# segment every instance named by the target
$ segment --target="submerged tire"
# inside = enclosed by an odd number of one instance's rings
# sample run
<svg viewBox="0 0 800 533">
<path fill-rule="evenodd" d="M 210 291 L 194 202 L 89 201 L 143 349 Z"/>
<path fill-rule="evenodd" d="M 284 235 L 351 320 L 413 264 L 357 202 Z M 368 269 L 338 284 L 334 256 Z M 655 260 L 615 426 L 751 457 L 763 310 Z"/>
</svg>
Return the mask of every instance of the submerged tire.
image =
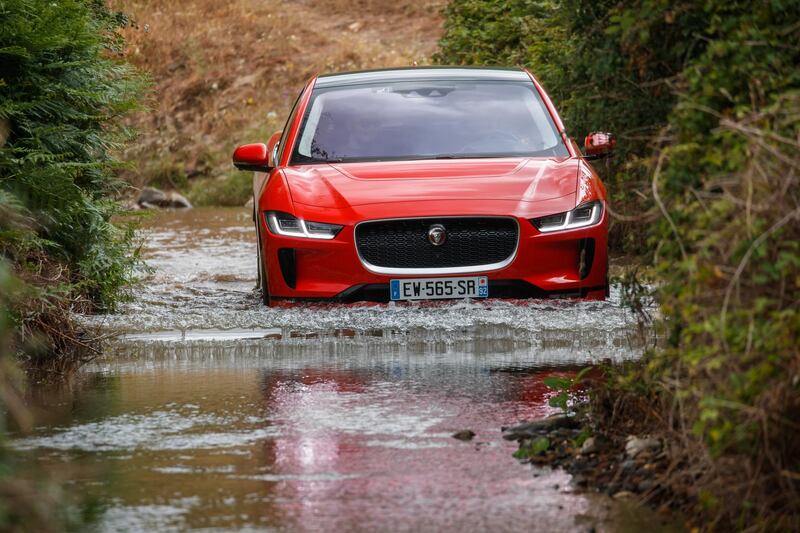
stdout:
<svg viewBox="0 0 800 533">
<path fill-rule="evenodd" d="M 267 277 L 264 262 L 262 256 L 262 243 L 260 235 L 260 229 L 256 221 L 257 251 L 257 260 L 258 266 L 257 287 L 261 293 L 261 300 L 264 305 L 268 307 L 271 306 L 271 300 L 268 285 Z"/>
</svg>

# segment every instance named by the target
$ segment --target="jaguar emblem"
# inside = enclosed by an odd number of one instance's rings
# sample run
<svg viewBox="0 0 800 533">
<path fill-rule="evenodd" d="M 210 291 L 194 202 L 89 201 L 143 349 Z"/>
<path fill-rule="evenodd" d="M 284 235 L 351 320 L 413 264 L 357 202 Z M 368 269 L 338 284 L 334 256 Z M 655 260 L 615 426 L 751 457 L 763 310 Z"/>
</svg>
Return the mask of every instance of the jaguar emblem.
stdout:
<svg viewBox="0 0 800 533">
<path fill-rule="evenodd" d="M 444 244 L 447 238 L 446 230 L 444 226 L 440 224 L 434 224 L 429 228 L 428 233 L 428 239 L 430 243 L 434 246 L 440 246 Z"/>
</svg>

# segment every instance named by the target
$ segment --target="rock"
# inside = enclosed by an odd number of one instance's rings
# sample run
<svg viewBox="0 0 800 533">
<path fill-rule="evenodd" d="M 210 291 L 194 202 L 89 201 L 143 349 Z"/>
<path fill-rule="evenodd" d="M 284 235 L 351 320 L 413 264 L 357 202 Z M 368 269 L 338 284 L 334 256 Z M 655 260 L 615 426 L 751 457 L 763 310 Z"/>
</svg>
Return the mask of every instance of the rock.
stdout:
<svg viewBox="0 0 800 533">
<path fill-rule="evenodd" d="M 507 440 L 520 440 L 537 436 L 540 436 L 541 433 L 561 428 L 573 428 L 578 425 L 574 418 L 562 415 L 557 415 L 546 418 L 520 424 L 503 430 L 503 438 Z"/>
<path fill-rule="evenodd" d="M 658 451 L 661 447 L 661 443 L 657 439 L 647 438 L 640 438 L 632 435 L 627 437 L 625 448 L 626 456 L 633 458 L 645 451 L 651 452 L 654 451 Z"/>
<path fill-rule="evenodd" d="M 570 439 L 578 436 L 578 430 L 565 428 L 561 428 L 554 431 L 555 435 L 561 438 L 566 439 Z"/>
<path fill-rule="evenodd" d="M 646 492 L 653 488 L 656 484 L 651 480 L 643 480 L 637 484 L 637 491 L 640 492 Z"/>
<path fill-rule="evenodd" d="M 476 435 L 473 431 L 469 430 L 464 430 L 454 433 L 452 436 L 453 438 L 464 441 L 469 441 L 473 439 Z"/>
<path fill-rule="evenodd" d="M 174 191 L 165 192 L 155 188 L 149 187 L 145 187 L 141 191 L 136 203 L 143 208 L 192 208 L 191 203 L 185 197 Z"/>
<path fill-rule="evenodd" d="M 629 459 L 624 461 L 620 464 L 623 473 L 632 473 L 636 470 L 637 466 L 636 462 L 631 459 Z"/>
<path fill-rule="evenodd" d="M 150 187 L 144 187 L 141 191 L 137 201 L 138 204 L 142 204 L 157 205 L 161 202 L 165 201 L 166 197 L 166 193 L 158 189 Z"/>
<path fill-rule="evenodd" d="M 184 196 L 174 191 L 168 192 L 168 200 L 170 204 L 170 207 L 177 208 L 193 208 L 192 204 Z"/>
<path fill-rule="evenodd" d="M 580 449 L 580 453 L 583 455 L 586 455 L 597 452 L 598 448 L 596 443 L 596 439 L 593 437 L 588 437 L 583 443 Z"/>
</svg>

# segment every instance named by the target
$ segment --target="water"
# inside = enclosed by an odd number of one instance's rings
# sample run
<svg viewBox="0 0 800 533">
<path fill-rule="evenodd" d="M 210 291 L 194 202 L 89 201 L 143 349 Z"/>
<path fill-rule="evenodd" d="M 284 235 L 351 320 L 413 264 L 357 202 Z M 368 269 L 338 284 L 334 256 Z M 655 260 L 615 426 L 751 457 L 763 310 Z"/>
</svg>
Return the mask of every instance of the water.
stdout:
<svg viewBox="0 0 800 533">
<path fill-rule="evenodd" d="M 619 303 L 619 292 L 614 289 L 608 302 L 528 301 L 419 302 L 390 304 L 297 304 L 268 309 L 258 304 L 258 296 L 253 290 L 256 276 L 255 239 L 250 214 L 247 210 L 196 209 L 162 214 L 146 222 L 143 232 L 147 239 L 146 260 L 156 270 L 137 291 L 135 301 L 124 306 L 119 314 L 87 317 L 86 322 L 113 331 L 150 338 L 170 332 L 193 330 L 199 335 L 210 330 L 230 338 L 239 330 L 246 337 L 253 337 L 253 330 L 269 335 L 275 327 L 286 331 L 303 330 L 321 333 L 349 330 L 360 332 L 373 330 L 422 331 L 448 339 L 471 339 L 476 337 L 472 331 L 475 327 L 499 328 L 501 337 L 540 343 L 549 338 L 562 342 L 593 343 L 602 349 L 604 357 L 616 358 L 629 356 L 632 317 Z"/>
<path fill-rule="evenodd" d="M 605 359 L 620 361 L 638 356 L 632 317 L 620 307 L 616 292 L 608 302 L 485 302 L 333 305 L 307 304 L 271 309 L 261 307 L 254 292 L 255 254 L 249 214 L 241 210 L 198 209 L 160 215 L 147 223 L 147 259 L 156 269 L 133 300 L 116 315 L 82 319 L 118 336 L 105 357 L 86 367 L 72 384 L 31 391 L 31 401 L 38 423 L 34 431 L 13 441 L 16 447 L 69 484 L 74 494 L 99 498 L 104 508 L 99 529 L 107 531 L 394 530 L 530 531 L 623 530 L 658 523 L 644 510 L 631 511 L 601 496 L 573 491 L 564 471 L 532 470 L 511 458 L 516 445 L 502 440 L 499 427 L 553 413 L 542 377 Z M 471 442 L 458 441 L 450 435 L 468 428 L 477 434 Z"/>
</svg>

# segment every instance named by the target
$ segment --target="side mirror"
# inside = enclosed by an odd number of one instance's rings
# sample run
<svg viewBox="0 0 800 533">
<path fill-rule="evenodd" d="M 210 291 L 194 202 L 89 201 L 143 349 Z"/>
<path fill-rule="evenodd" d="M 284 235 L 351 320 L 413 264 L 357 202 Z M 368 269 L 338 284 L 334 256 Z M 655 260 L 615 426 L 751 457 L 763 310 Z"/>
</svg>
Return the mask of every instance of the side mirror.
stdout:
<svg viewBox="0 0 800 533">
<path fill-rule="evenodd" d="M 269 166 L 274 168 L 278 164 L 277 159 L 277 153 L 279 148 L 280 140 L 282 135 L 282 131 L 275 131 L 270 137 L 267 143 L 268 157 L 268 162 Z"/>
<path fill-rule="evenodd" d="M 259 143 L 248 144 L 237 147 L 233 155 L 233 163 L 236 168 L 240 170 L 262 172 L 267 172 L 271 169 L 268 153 L 267 144 Z"/>
<path fill-rule="evenodd" d="M 612 133 L 604 132 L 591 132 L 585 137 L 584 146 L 585 154 L 584 158 L 589 160 L 600 159 L 611 155 L 616 146 L 616 141 L 615 137 Z"/>
</svg>

